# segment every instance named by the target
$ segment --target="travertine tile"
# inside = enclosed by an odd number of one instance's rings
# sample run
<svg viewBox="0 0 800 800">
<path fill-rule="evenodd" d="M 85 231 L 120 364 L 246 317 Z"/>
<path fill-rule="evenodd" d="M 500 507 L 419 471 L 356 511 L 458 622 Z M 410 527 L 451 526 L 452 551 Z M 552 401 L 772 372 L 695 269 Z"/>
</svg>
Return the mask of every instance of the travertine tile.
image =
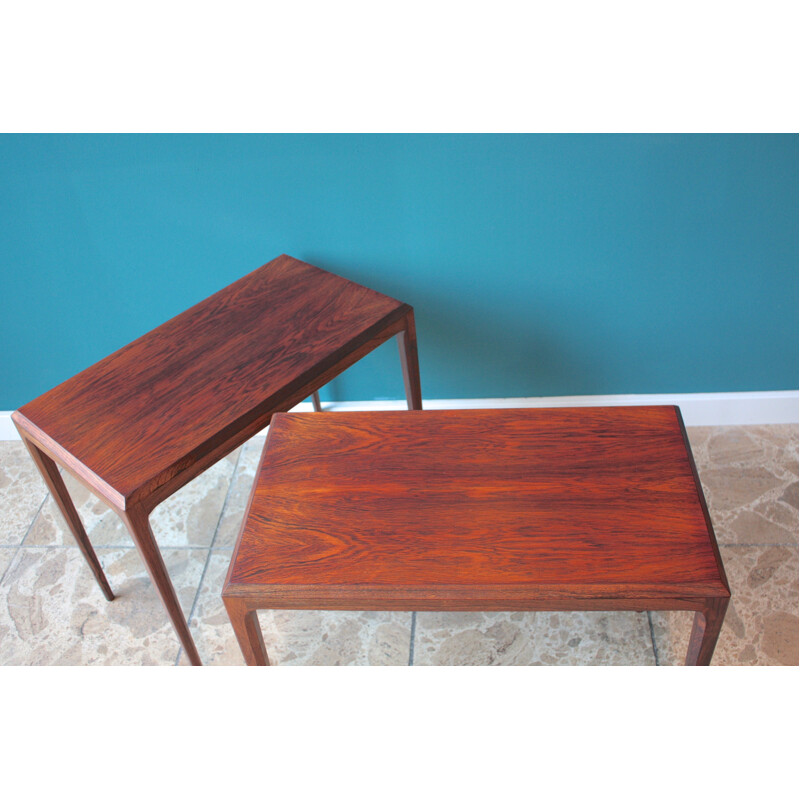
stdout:
<svg viewBox="0 0 800 800">
<path fill-rule="evenodd" d="M 230 489 L 213 547 L 233 547 L 236 541 L 255 477 L 255 473 L 264 447 L 265 437 L 257 436 L 247 442 L 244 446 L 232 480 Z"/>
<path fill-rule="evenodd" d="M 133 546 L 118 516 L 103 502 L 91 493 L 68 473 L 62 473 L 65 484 L 93 545 Z M 24 541 L 25 546 L 49 546 L 58 545 L 75 546 L 75 540 L 68 528 L 52 496 L 48 497 Z"/>
<path fill-rule="evenodd" d="M 234 451 L 193 480 L 155 509 L 150 518 L 151 527 L 160 547 L 209 546 L 213 538 L 238 454 Z M 63 477 L 92 544 L 96 547 L 112 546 L 133 547 L 133 542 L 119 516 L 68 473 Z M 52 497 L 48 498 L 24 542 L 26 546 L 64 545 L 75 546 L 75 541 Z"/>
<path fill-rule="evenodd" d="M 718 467 L 705 467 L 700 474 L 709 507 L 715 512 L 728 512 L 747 507 L 760 500 L 768 493 L 772 495 L 780 494 L 786 489 L 782 480 L 764 466 L 737 465 Z"/>
<path fill-rule="evenodd" d="M 721 544 L 798 544 L 797 477 L 797 425 L 776 425 L 772 426 L 722 426 L 714 428 L 691 428 L 687 430 L 717 538 Z"/>
<path fill-rule="evenodd" d="M 17 551 L 17 548 L 11 547 L 2 547 L 0 550 L 0 581 L 1 581 L 8 567 L 11 563 Z"/>
<path fill-rule="evenodd" d="M 798 447 L 800 440 L 800 426 L 793 424 L 783 424 L 779 425 L 763 425 L 741 426 L 752 435 L 758 437 L 763 441 L 773 445 L 782 452 L 782 456 L 788 464 L 793 464 L 794 474 L 797 475 Z"/>
<path fill-rule="evenodd" d="M 709 438 L 715 429 L 714 427 L 706 426 L 695 426 L 686 428 L 687 435 L 696 461 L 705 459 L 706 446 Z"/>
<path fill-rule="evenodd" d="M 131 549 L 100 550 L 99 557 L 116 596 L 113 602 L 106 601 L 77 548 L 21 548 L 0 585 L 0 665 L 53 665 L 126 664 L 130 665 L 173 664 L 179 649 L 177 637 L 137 552 Z M 204 549 L 165 549 L 162 554 L 186 614 L 190 611 L 208 551 Z"/>
<path fill-rule="evenodd" d="M 719 465 L 742 464 L 772 464 L 791 471 L 797 476 L 798 442 L 798 425 L 742 425 L 736 426 L 694 427 L 686 429 L 696 461 Z"/>
<path fill-rule="evenodd" d="M 282 610 L 258 612 L 267 650 L 273 663 L 277 665 L 300 665 L 337 666 L 341 665 L 398 666 L 408 665 L 410 642 L 411 612 L 365 611 L 322 611 Z"/>
<path fill-rule="evenodd" d="M 150 519 L 152 528 L 160 546 L 211 546 L 239 453 L 237 449 L 196 478 L 155 509 Z"/>
<path fill-rule="evenodd" d="M 732 546 L 720 548 L 732 596 L 711 665 L 798 665 L 798 551 L 796 547 L 774 546 Z M 660 664 L 684 664 L 693 617 L 692 612 L 651 612 Z"/>
<path fill-rule="evenodd" d="M 653 665 L 655 661 L 647 617 L 645 613 L 631 612 L 419 612 L 417 616 L 414 655 L 414 665 Z"/>
<path fill-rule="evenodd" d="M 407 665 L 409 657 L 411 612 L 379 612 L 282 610 L 258 612 L 264 639 L 271 663 L 276 666 L 293 665 Z M 190 627 L 204 665 L 236 665 L 244 662 L 221 598 L 221 592 L 231 555 L 229 551 L 212 551 Z M 188 663 L 184 653 L 180 663 Z"/>
<path fill-rule="evenodd" d="M 765 441 L 747 426 L 721 426 L 712 430 L 706 445 L 709 463 L 721 465 L 744 464 L 757 464 L 767 462 L 774 462 L 777 454 L 769 447 Z"/>
<path fill-rule="evenodd" d="M 221 593 L 224 580 L 230 562 L 231 550 L 214 551 L 211 554 L 202 580 L 190 625 L 190 631 L 197 647 L 201 659 L 204 665 L 244 665 L 243 658 L 221 598 Z M 183 652 L 179 663 L 185 665 L 190 663 Z"/>
<path fill-rule="evenodd" d="M 47 494 L 47 489 L 23 443 L 19 441 L 0 441 L 0 545 L 18 545 L 23 539 Z"/>
</svg>

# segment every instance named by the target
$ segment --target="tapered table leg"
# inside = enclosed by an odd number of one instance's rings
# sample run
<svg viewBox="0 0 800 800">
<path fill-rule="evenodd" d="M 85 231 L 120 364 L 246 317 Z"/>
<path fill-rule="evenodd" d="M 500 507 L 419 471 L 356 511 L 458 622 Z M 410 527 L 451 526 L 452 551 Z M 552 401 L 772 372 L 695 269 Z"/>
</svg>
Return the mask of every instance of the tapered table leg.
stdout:
<svg viewBox="0 0 800 800">
<path fill-rule="evenodd" d="M 689 666 L 693 665 L 704 666 L 709 665 L 720 633 L 729 601 L 729 598 L 710 599 L 703 610 L 695 613 L 685 665 Z"/>
<path fill-rule="evenodd" d="M 413 311 L 409 311 L 406 317 L 406 328 L 398 334 L 398 343 L 408 406 L 409 410 L 422 410 L 421 386 L 418 359 L 415 324 Z"/>
<path fill-rule="evenodd" d="M 192 665 L 201 665 L 201 661 L 194 642 L 189 631 L 188 625 L 173 585 L 152 532 L 146 511 L 138 508 L 125 510 L 121 515 L 132 536 L 140 554 L 184 649 Z"/>
<path fill-rule="evenodd" d="M 321 412 L 322 408 L 318 391 L 314 391 L 312 395 L 312 399 L 314 410 L 317 412 Z"/>
<path fill-rule="evenodd" d="M 250 609 L 238 598 L 223 597 L 223 601 L 239 644 L 247 665 L 252 666 L 269 666 L 269 661 L 256 611 Z"/>
<path fill-rule="evenodd" d="M 91 569 L 106 599 L 110 601 L 114 599 L 114 595 L 103 572 L 101 565 L 85 531 L 84 527 L 55 462 L 31 442 L 23 436 L 22 439 L 62 514 L 79 547 Z"/>
</svg>

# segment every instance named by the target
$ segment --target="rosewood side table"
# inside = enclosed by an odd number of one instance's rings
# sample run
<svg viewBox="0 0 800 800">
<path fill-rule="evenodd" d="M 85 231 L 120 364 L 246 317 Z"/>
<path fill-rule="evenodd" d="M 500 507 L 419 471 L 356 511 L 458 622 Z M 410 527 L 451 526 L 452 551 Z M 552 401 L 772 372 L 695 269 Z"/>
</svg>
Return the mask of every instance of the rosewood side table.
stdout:
<svg viewBox="0 0 800 800">
<path fill-rule="evenodd" d="M 310 395 L 319 409 L 318 389 L 391 336 L 398 336 L 408 408 L 422 408 L 413 307 L 283 254 L 27 404 L 11 416 L 108 601 L 114 596 L 58 470 L 59 464 L 115 510 L 129 530 L 192 665 L 201 662 L 148 520 L 153 508 L 266 426 L 275 412 L 286 411 Z"/>
<path fill-rule="evenodd" d="M 709 664 L 731 595 L 679 410 L 674 406 L 632 407 L 352 413 L 344 415 L 282 414 L 273 418 L 250 501 L 224 585 L 222 597 L 247 664 L 268 665 L 257 609 L 320 609 L 457 611 L 608 610 L 688 609 L 696 611 L 686 664 Z"/>
</svg>

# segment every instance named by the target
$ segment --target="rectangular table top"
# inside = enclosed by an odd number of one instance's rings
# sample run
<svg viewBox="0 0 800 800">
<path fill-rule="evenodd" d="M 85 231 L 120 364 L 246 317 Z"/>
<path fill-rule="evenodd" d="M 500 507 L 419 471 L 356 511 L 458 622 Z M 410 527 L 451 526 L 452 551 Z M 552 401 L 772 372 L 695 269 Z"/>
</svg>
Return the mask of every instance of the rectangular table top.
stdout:
<svg viewBox="0 0 800 800">
<path fill-rule="evenodd" d="M 467 596 L 490 598 L 543 599 L 549 597 L 721 597 L 730 594 L 678 408 L 672 406 L 428 411 L 275 415 L 273 419 L 247 516 L 238 541 L 224 591 L 227 596 L 252 596 L 280 607 L 347 607 L 359 598 L 374 597 L 378 608 L 394 600 Z"/>
<path fill-rule="evenodd" d="M 217 442 L 277 406 L 299 388 L 411 309 L 407 305 L 351 281 L 283 254 L 20 408 L 13 417 L 34 439 L 67 453 L 92 473 L 108 498 L 120 506 L 135 493 L 164 481 Z"/>
</svg>

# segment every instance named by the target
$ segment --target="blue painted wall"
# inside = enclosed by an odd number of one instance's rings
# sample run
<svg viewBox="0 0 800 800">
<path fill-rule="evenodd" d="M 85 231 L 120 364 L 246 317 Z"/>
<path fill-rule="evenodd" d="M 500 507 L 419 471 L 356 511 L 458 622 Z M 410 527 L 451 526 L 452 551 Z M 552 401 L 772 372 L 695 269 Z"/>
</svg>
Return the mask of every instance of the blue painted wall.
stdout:
<svg viewBox="0 0 800 800">
<path fill-rule="evenodd" d="M 792 135 L 0 135 L 0 257 L 2 261 L 2 349 L 0 409 L 13 409 L 283 251 L 405 300 L 416 306 L 424 396 L 429 398 L 794 389 L 798 384 L 798 138 Z M 402 397 L 402 385 L 394 343 L 388 343 L 334 382 L 323 395 L 331 400 Z"/>
</svg>

